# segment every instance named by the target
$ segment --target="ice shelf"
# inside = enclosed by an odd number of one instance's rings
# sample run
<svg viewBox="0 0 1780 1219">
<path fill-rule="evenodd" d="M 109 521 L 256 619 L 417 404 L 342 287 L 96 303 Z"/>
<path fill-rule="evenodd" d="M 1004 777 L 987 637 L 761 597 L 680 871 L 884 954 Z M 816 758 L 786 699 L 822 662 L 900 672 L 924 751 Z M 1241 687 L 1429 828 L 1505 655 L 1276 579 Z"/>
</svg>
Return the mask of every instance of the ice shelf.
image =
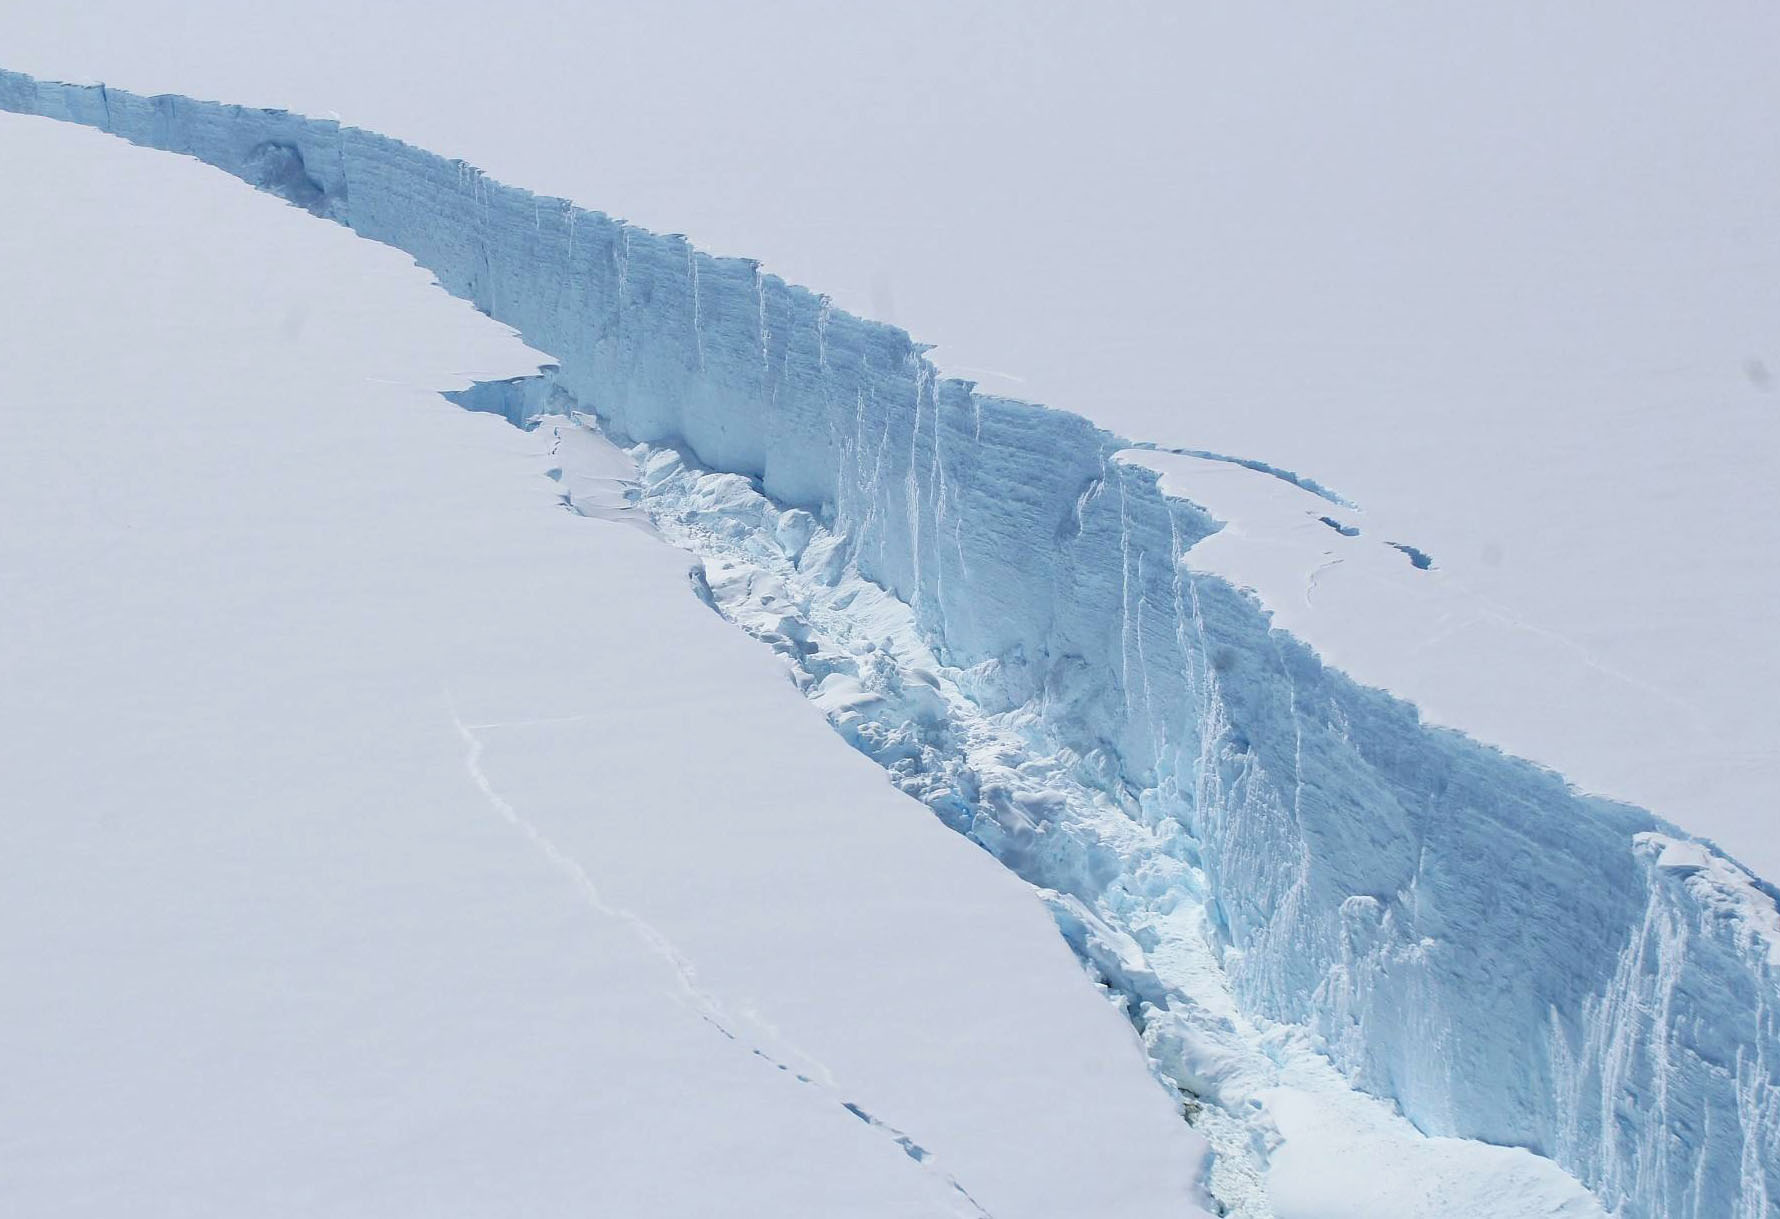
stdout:
<svg viewBox="0 0 1780 1219">
<path fill-rule="evenodd" d="M 938 774 L 924 794 L 936 811 L 1054 890 L 1060 923 L 1082 954 L 1165 1017 L 1174 958 L 1154 921 L 1197 910 L 1239 1014 L 1301 1029 L 1353 1085 L 1393 1102 L 1420 1131 L 1524 1148 L 1556 1160 L 1621 1216 L 1769 1216 L 1780 1196 L 1780 944 L 1773 887 L 1648 812 L 1577 794 L 1560 776 L 1420 720 L 1414 706 L 1332 670 L 1242 591 L 1181 561 L 1219 523 L 1196 504 L 1162 494 L 1156 472 L 1116 456 L 1131 444 L 1074 415 L 977 393 L 969 382 L 941 378 L 906 332 L 854 317 L 744 260 L 711 258 L 688 243 L 490 180 L 476 169 L 377 134 L 289 113 L 0 75 L 0 108 L 84 123 L 148 146 L 191 155 L 412 256 L 443 284 L 559 361 L 553 388 L 622 439 L 675 450 L 773 502 L 783 530 L 820 526 L 830 544 L 798 550 L 796 565 L 846 564 L 906 609 L 914 629 L 970 705 L 1044 735 L 1063 781 L 1090 791 L 1109 816 L 1093 824 L 1053 817 L 1054 782 L 988 782 L 980 767 Z M 1216 1046 L 1177 1044 L 1145 1032 L 1213 1102 L 1224 1083 Z M 830 672 L 823 693 L 837 708 L 860 693 Z M 1130 852 L 1119 822 L 1140 828 L 1157 849 Z M 935 682 L 932 726 L 948 725 Z"/>
</svg>

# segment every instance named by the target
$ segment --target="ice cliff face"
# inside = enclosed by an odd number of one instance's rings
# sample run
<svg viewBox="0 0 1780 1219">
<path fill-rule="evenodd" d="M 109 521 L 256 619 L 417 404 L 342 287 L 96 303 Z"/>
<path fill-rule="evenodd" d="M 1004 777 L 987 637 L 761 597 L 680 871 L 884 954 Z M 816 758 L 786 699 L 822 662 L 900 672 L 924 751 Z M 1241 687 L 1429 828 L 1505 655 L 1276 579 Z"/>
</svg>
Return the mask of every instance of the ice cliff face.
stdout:
<svg viewBox="0 0 1780 1219">
<path fill-rule="evenodd" d="M 1220 1033 L 1246 1017 L 1297 1027 L 1358 1087 L 1393 1100 L 1421 1130 L 1525 1147 L 1557 1159 L 1623 1216 L 1769 1216 L 1780 1201 L 1780 923 L 1773 889 L 1646 812 L 1575 794 L 1558 776 L 1420 721 L 1413 707 L 1329 669 L 1236 589 L 1181 562 L 1218 524 L 1193 504 L 1162 496 L 1154 473 L 1119 457 L 1130 444 L 1073 415 L 976 394 L 968 383 L 940 378 L 905 332 L 850 316 L 758 269 L 486 178 L 476 170 L 382 136 L 286 113 L 48 83 L 0 71 L 0 108 L 82 122 L 149 146 L 187 153 L 414 257 L 443 283 L 560 361 L 548 392 L 647 448 L 646 479 L 688 529 L 731 539 L 735 554 L 706 564 L 706 595 L 792 658 L 799 681 L 845 733 L 945 818 L 1048 892 L 1064 934 L 1127 1004 L 1161 1071 L 1215 1115 L 1239 1107 L 1258 1067 Z M 523 417 L 539 407 L 531 383 L 492 388 L 480 404 Z M 1233 1006 L 1214 1011 L 1201 984 L 1209 970 Z"/>
</svg>

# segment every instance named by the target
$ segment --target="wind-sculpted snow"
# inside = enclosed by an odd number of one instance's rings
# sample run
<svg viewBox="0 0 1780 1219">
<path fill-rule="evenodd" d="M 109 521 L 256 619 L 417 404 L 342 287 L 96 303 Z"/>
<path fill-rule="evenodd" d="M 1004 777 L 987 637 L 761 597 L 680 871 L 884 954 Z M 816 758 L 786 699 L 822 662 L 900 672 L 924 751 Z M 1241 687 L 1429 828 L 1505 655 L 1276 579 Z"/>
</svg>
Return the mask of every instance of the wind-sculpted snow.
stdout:
<svg viewBox="0 0 1780 1219">
<path fill-rule="evenodd" d="M 1209 1128 L 1245 1107 L 1260 1062 L 1219 1030 L 1253 1019 L 1295 1028 L 1359 1088 L 1393 1101 L 1420 1130 L 1527 1148 L 1556 1159 L 1623 1216 L 1767 1216 L 1780 1200 L 1780 963 L 1774 889 L 1643 811 L 1576 794 L 1556 775 L 1419 720 L 1414 707 L 1326 667 L 1237 588 L 1182 561 L 1219 524 L 1193 504 L 1161 495 L 1155 473 L 1118 456 L 1129 444 L 1074 415 L 977 394 L 969 383 L 941 378 L 904 331 L 853 317 L 743 260 L 710 258 L 685 242 L 491 181 L 474 169 L 372 133 L 289 114 L 0 75 L 0 108 L 72 120 L 205 161 L 418 259 L 439 281 L 559 360 L 552 393 L 655 454 L 677 450 L 704 472 L 645 471 L 645 481 L 684 476 L 683 509 L 711 528 L 773 536 L 789 569 L 813 581 L 800 592 L 749 591 L 755 618 L 784 596 L 783 622 L 754 630 L 794 657 L 800 679 L 839 727 L 945 818 L 1045 890 L 1070 943 L 1129 1004 L 1161 1072 L 1191 1094 Z M 883 646 L 833 655 L 808 629 L 810 588 L 849 588 L 849 631 L 885 630 Z M 473 403 L 522 417 L 539 406 L 516 384 Z M 1230 1013 L 1190 1013 L 1208 969 L 1234 1003 Z M 713 600 L 737 602 L 721 564 L 708 567 Z"/>
</svg>

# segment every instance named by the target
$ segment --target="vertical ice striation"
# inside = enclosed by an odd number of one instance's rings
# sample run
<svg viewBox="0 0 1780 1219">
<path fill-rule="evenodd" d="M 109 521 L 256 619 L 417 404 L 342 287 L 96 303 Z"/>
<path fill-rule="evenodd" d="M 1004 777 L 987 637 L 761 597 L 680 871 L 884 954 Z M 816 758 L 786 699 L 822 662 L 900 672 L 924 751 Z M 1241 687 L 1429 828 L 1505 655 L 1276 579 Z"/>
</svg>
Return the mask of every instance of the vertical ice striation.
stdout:
<svg viewBox="0 0 1780 1219">
<path fill-rule="evenodd" d="M 935 809 L 1054 894 L 1059 923 L 1081 953 L 1147 1009 L 1146 1038 L 1165 1071 L 1214 1100 L 1228 1066 L 1171 1019 L 1184 944 L 1208 942 L 1242 1011 L 1304 1028 L 1357 1086 L 1396 1103 L 1421 1130 L 1529 1148 L 1558 1160 L 1624 1216 L 1767 1216 L 1780 1204 L 1780 925 L 1773 888 L 1645 812 L 1576 794 L 1554 774 L 1420 721 L 1414 707 L 1330 669 L 1236 589 L 1181 562 L 1217 524 L 1193 504 L 1161 495 L 1153 473 L 1117 459 L 1126 442 L 1071 414 L 978 394 L 969 383 L 943 378 L 902 330 L 856 318 L 742 260 L 713 258 L 688 244 L 489 180 L 472 168 L 373 133 L 286 113 L 47 82 L 0 71 L 0 108 L 85 123 L 148 146 L 189 154 L 412 256 L 442 283 L 558 359 L 554 390 L 634 441 L 679 448 L 707 470 L 742 476 L 786 513 L 773 527 L 804 543 L 815 520 L 830 543 L 789 549 L 798 568 L 848 565 L 898 600 L 973 708 L 1044 737 L 1057 769 L 1038 786 L 998 778 L 987 760 L 950 769 L 923 788 Z M 1045 783 L 1079 789 L 1100 820 L 1072 819 L 1046 804 Z M 932 742 L 911 737 L 895 765 L 915 776 Z M 517 386 L 494 409 L 524 411 Z M 1166 931 L 1191 912 L 1192 935 Z"/>
</svg>

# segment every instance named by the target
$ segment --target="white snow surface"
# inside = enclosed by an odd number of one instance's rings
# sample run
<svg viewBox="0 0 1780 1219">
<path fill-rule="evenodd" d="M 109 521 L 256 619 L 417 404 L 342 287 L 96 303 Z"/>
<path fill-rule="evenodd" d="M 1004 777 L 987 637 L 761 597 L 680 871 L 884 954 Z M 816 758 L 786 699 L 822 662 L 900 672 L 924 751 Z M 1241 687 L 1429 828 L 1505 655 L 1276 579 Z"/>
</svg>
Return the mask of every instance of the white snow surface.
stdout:
<svg viewBox="0 0 1780 1219">
<path fill-rule="evenodd" d="M 1698 9 L 1670 3 L 1452 6 L 982 3 L 831 7 L 809 4 L 320 1 L 242 16 L 219 0 L 95 0 L 78 6 L 8 5 L 0 23 L 5 65 L 38 74 L 339 116 L 481 166 L 494 177 L 692 236 L 704 249 L 761 257 L 768 268 L 938 344 L 941 369 L 1091 417 L 1138 440 L 1255 458 L 1314 477 L 1365 509 L 1368 537 L 1404 541 L 1430 554 L 1450 612 L 1407 660 L 1389 632 L 1400 612 L 1307 630 L 1357 677 L 1416 697 L 1428 715 L 1712 837 L 1764 875 L 1780 875 L 1772 793 L 1780 783 L 1780 654 L 1770 631 L 1780 527 L 1767 493 L 1780 442 L 1780 74 L 1780 10 L 1749 0 Z M 1319 556 L 1261 593 L 1279 609 L 1324 561 Z"/>
<path fill-rule="evenodd" d="M 0 1212 L 12 1215 L 1194 1215 L 1203 1143 L 1179 1118 L 1124 1018 L 1093 989 L 1028 887 L 907 798 L 814 717 L 775 661 L 689 595 L 686 557 L 642 531 L 564 512 L 545 437 L 448 405 L 434 391 L 535 370 L 538 354 L 436 287 L 406 259 L 198 165 L 61 123 L 0 115 L 0 263 L 12 305 L 0 330 L 0 777 L 0 1029 Z"/>
</svg>

